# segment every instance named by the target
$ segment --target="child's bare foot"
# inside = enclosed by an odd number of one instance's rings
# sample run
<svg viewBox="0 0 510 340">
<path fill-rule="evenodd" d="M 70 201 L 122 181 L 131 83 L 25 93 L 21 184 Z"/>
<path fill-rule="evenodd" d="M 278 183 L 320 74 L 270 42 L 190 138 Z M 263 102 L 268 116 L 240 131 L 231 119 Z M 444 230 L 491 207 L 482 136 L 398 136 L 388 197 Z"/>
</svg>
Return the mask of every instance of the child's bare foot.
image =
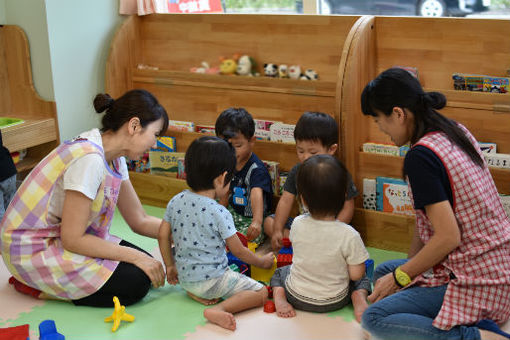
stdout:
<svg viewBox="0 0 510 340">
<path fill-rule="evenodd" d="M 361 290 L 356 290 L 352 292 L 351 297 L 352 304 L 353 304 L 355 318 L 359 324 L 361 321 L 362 316 L 364 312 L 368 307 L 367 299 L 368 292 L 363 289 L 359 289 Z"/>
<path fill-rule="evenodd" d="M 209 308 L 204 310 L 204 317 L 210 322 L 218 325 L 226 329 L 234 331 L 236 328 L 236 322 L 233 314 L 213 307 L 214 308 Z"/>
<path fill-rule="evenodd" d="M 508 338 L 504 336 L 490 331 L 479 329 L 480 335 L 482 340 L 507 340 Z"/>
<path fill-rule="evenodd" d="M 215 304 L 220 300 L 219 298 L 215 299 L 210 299 L 210 300 L 202 298 L 201 298 L 189 292 L 187 292 L 188 296 L 192 298 L 192 299 L 201 303 L 207 306 Z"/>
<path fill-rule="evenodd" d="M 296 317 L 296 312 L 291 304 L 284 300 L 277 299 L 275 302 L 276 311 L 278 316 L 284 318 Z"/>
</svg>

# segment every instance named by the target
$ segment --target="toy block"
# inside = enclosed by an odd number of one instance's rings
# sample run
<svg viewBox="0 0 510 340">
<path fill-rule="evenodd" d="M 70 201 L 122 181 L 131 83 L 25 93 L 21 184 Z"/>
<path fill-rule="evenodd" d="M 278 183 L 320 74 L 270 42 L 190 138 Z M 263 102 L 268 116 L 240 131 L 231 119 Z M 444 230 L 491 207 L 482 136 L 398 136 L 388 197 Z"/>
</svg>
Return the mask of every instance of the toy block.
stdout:
<svg viewBox="0 0 510 340">
<path fill-rule="evenodd" d="M 282 244 L 284 248 L 287 248 L 292 247 L 292 244 L 289 238 L 282 238 Z"/>
<path fill-rule="evenodd" d="M 266 285 L 268 286 L 265 286 L 268 292 L 268 298 L 273 298 L 273 294 L 272 287 L 270 285 Z"/>
<path fill-rule="evenodd" d="M 293 248 L 291 247 L 284 247 L 280 249 L 279 254 L 291 254 L 292 256 L 293 252 Z"/>
<path fill-rule="evenodd" d="M 230 252 L 227 253 L 228 264 L 229 266 L 233 264 L 235 264 L 239 269 L 240 273 L 245 274 L 243 275 L 249 276 L 251 275 L 250 266 L 249 266 L 245 263 L 239 259 L 234 255 Z"/>
<path fill-rule="evenodd" d="M 274 302 L 271 300 L 269 300 L 265 302 L 263 310 L 267 313 L 274 313 L 276 310 Z"/>
<path fill-rule="evenodd" d="M 277 261 L 275 257 L 271 268 L 267 269 L 264 269 L 256 267 L 252 265 L 251 268 L 251 277 L 255 280 L 257 281 L 268 282 L 270 281 L 277 267 Z"/>
<path fill-rule="evenodd" d="M 374 261 L 373 259 L 369 259 L 365 261 L 366 273 L 367 276 L 370 280 L 371 281 L 373 280 L 374 268 Z"/>
<path fill-rule="evenodd" d="M 28 324 L 24 324 L 19 326 L 3 328 L 0 328 L 0 340 L 27 340 L 29 336 L 29 326 Z"/>
<path fill-rule="evenodd" d="M 39 325 L 40 340 L 65 340 L 65 336 L 57 332 L 56 326 L 54 320 L 43 320 Z"/>
<path fill-rule="evenodd" d="M 277 266 L 278 268 L 292 264 L 292 259 L 293 255 L 291 254 L 283 254 L 279 253 L 277 259 Z"/>
</svg>

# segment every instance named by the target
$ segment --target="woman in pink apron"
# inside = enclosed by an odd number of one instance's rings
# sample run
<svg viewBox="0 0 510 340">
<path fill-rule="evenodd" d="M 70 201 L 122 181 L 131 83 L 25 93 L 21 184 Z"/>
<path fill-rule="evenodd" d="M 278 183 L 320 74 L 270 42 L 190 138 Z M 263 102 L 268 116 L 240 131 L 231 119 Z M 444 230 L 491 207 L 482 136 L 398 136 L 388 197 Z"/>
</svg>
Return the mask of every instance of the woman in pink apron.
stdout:
<svg viewBox="0 0 510 340">
<path fill-rule="evenodd" d="M 1 251 L 4 262 L 13 276 L 10 280 L 17 290 L 41 298 L 69 300 L 78 305 L 106 307 L 113 305 L 113 296 L 117 296 L 122 304 L 129 305 L 143 299 L 151 286 L 158 287 L 164 284 L 164 271 L 161 263 L 139 248 L 108 233 L 116 206 L 132 231 L 156 239 L 161 219 L 146 215 L 129 179 L 125 158 L 138 159 L 156 142 L 156 137 L 169 126 L 167 113 L 152 94 L 144 90 L 132 90 L 115 100 L 106 94 L 98 94 L 93 103 L 98 114 L 107 110 L 102 120 L 103 128 L 90 130 L 70 141 L 64 142 L 44 158 L 25 179 L 12 200 L 1 223 Z"/>
<path fill-rule="evenodd" d="M 509 335 L 500 330 L 497 324 L 510 319 L 510 223 L 504 211 L 494 182 L 475 139 L 464 126 L 443 116 L 436 111 L 446 105 L 446 96 L 436 92 L 424 92 L 418 80 L 408 72 L 398 67 L 384 71 L 364 88 L 361 100 L 363 113 L 373 117 L 380 130 L 390 136 L 398 147 L 410 142 L 411 148 L 404 160 L 404 175 L 408 183 L 416 214 L 416 229 L 407 260 L 390 261 L 378 267 L 374 276 L 375 288 L 368 301 L 375 302 L 363 313 L 362 326 L 374 336 L 383 339 L 489 339 L 504 338 Z"/>
</svg>

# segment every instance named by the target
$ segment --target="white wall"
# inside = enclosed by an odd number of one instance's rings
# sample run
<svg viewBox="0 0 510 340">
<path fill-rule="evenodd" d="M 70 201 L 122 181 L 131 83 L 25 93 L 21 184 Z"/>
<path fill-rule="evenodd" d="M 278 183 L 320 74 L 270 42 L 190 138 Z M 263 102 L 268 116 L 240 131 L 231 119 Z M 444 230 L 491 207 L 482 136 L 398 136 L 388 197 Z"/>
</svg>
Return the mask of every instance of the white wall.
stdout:
<svg viewBox="0 0 510 340">
<path fill-rule="evenodd" d="M 6 17 L 5 10 L 5 0 L 0 0 L 0 25 L 5 24 Z"/>
<path fill-rule="evenodd" d="M 50 55 L 48 41 L 48 34 L 45 11 L 44 0 L 2 0 L 5 4 L 6 24 L 20 26 L 25 32 L 27 36 L 30 50 L 33 79 L 36 90 L 41 97 L 47 100 L 53 100 L 54 98 L 50 59 Z"/>
<path fill-rule="evenodd" d="M 0 0 L 0 11 L 5 1 L 6 23 L 20 25 L 25 31 L 29 40 L 34 84 L 36 89 L 43 98 L 56 101 L 61 140 L 66 140 L 81 132 L 100 125 L 100 116 L 95 113 L 92 104 L 93 99 L 96 94 L 104 91 L 104 77 L 106 61 L 109 46 L 116 28 L 123 19 L 118 13 L 118 0 Z"/>
<path fill-rule="evenodd" d="M 104 79 L 106 60 L 110 43 L 116 28 L 122 19 L 118 14 L 118 0 L 46 0 L 46 9 L 48 25 L 49 41 L 55 98 L 59 115 L 59 122 L 62 141 L 83 131 L 99 126 L 100 116 L 95 113 L 92 102 L 96 94 L 104 91 Z"/>
</svg>

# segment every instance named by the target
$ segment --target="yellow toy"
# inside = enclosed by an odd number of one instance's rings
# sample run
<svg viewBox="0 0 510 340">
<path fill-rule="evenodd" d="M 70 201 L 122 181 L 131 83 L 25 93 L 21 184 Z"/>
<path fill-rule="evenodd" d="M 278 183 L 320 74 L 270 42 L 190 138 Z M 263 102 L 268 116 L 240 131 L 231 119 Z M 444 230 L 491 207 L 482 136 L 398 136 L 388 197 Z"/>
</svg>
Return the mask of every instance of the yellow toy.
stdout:
<svg viewBox="0 0 510 340">
<path fill-rule="evenodd" d="M 122 321 L 133 322 L 135 318 L 135 317 L 125 312 L 125 306 L 121 305 L 120 304 L 118 297 L 114 296 L 113 298 L 114 306 L 114 310 L 111 316 L 105 318 L 103 322 L 112 322 L 113 320 L 112 332 L 116 331 L 120 325 L 121 320 Z"/>
<path fill-rule="evenodd" d="M 237 61 L 239 58 L 239 54 L 238 56 L 237 54 L 232 57 L 234 58 L 228 58 L 220 57 L 220 73 L 224 75 L 234 75 L 237 69 Z"/>
<path fill-rule="evenodd" d="M 277 267 L 277 261 L 276 257 L 274 257 L 274 261 L 272 267 L 268 269 L 259 268 L 252 265 L 250 270 L 252 279 L 264 282 L 269 283 Z M 254 252 L 258 245 L 256 243 L 248 242 L 248 248 L 253 252 Z"/>
</svg>

